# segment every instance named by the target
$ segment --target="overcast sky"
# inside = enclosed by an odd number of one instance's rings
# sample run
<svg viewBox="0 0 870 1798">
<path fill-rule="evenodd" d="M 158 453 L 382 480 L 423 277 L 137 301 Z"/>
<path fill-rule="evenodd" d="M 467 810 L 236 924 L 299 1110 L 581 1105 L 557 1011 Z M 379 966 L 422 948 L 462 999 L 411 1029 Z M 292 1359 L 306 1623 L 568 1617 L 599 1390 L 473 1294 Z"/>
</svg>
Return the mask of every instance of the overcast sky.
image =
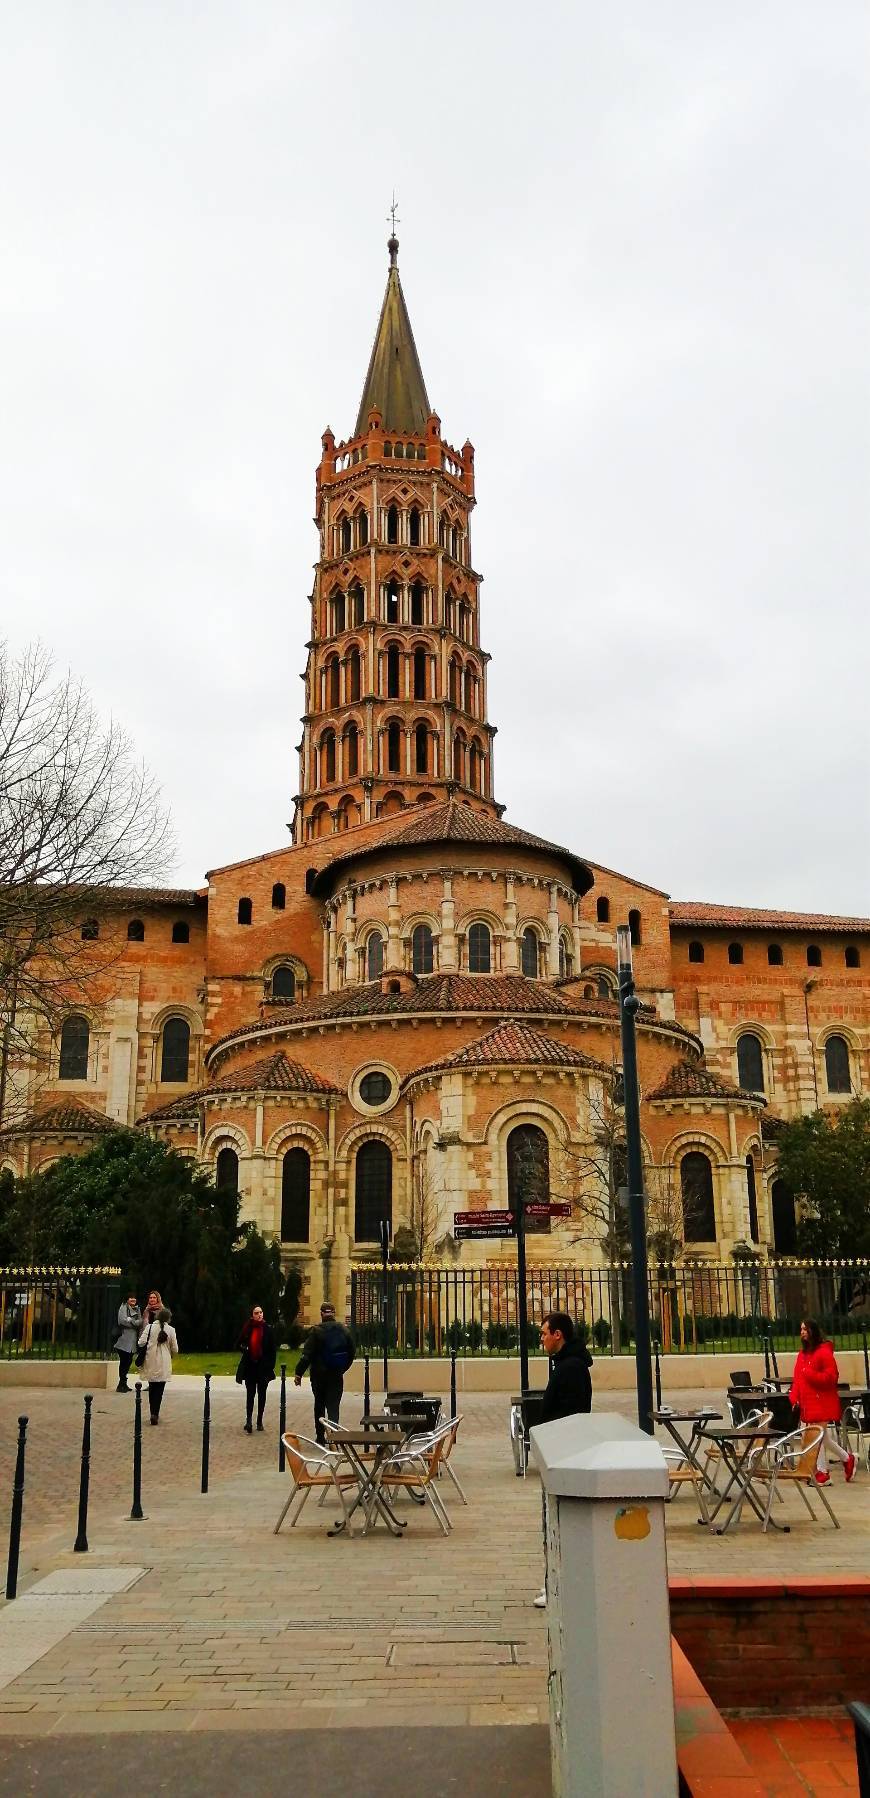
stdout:
<svg viewBox="0 0 870 1798">
<path fill-rule="evenodd" d="M 0 568 L 5 626 L 15 647 L 38 635 L 128 729 L 165 788 L 180 845 L 175 880 L 198 884 L 207 868 L 281 845 L 291 816 L 316 534 L 311 521 L 321 430 L 351 434 L 386 278 L 389 197 L 398 191 L 401 272 L 428 389 L 449 440 L 476 445 L 475 563 L 483 575 L 482 642 L 492 653 L 488 712 L 496 726 L 496 791 L 510 819 L 681 897 L 866 914 L 870 865 L 870 726 L 868 722 L 868 150 L 870 146 L 870 13 L 860 1 L 730 0 L 728 4 L 441 0 L 437 7 L 257 0 L 74 0 L 7 3 L 0 13 L 0 329 Z"/>
</svg>

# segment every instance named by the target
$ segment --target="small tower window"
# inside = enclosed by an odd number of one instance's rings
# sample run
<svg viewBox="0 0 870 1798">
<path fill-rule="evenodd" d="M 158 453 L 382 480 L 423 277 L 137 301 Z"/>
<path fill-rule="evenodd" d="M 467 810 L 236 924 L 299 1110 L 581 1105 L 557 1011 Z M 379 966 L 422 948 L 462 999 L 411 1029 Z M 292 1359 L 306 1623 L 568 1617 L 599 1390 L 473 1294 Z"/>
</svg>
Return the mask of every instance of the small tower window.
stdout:
<svg viewBox="0 0 870 1798">
<path fill-rule="evenodd" d="M 368 544 L 369 530 L 368 513 L 364 510 L 358 514 L 358 543 L 360 547 L 364 547 Z"/>
<path fill-rule="evenodd" d="M 341 552 L 347 554 L 352 548 L 352 527 L 349 518 L 343 518 L 341 524 Z"/>
<path fill-rule="evenodd" d="M 559 944 L 559 969 L 560 977 L 567 978 L 573 974 L 573 956 L 570 948 L 564 937 L 560 937 Z"/>
<path fill-rule="evenodd" d="M 327 702 L 330 707 L 335 708 L 340 704 L 340 671 L 338 657 L 333 657 L 330 661 L 328 667 L 328 679 L 327 683 L 328 697 Z"/>
<path fill-rule="evenodd" d="M 366 972 L 368 981 L 373 981 L 379 979 L 383 973 L 384 961 L 384 938 L 377 931 L 369 936 L 366 947 Z"/>
<path fill-rule="evenodd" d="M 243 897 L 238 900 L 237 920 L 240 925 L 251 925 L 252 921 L 252 901 L 250 897 Z"/>
<path fill-rule="evenodd" d="M 345 597 L 343 593 L 335 593 L 331 599 L 331 628 L 333 634 L 337 634 L 345 630 Z"/>
<path fill-rule="evenodd" d="M 387 517 L 387 543 L 396 545 L 399 541 L 399 517 L 398 510 L 395 506 L 391 506 L 388 510 Z"/>
<path fill-rule="evenodd" d="M 639 910 L 634 909 L 629 911 L 628 919 L 631 942 L 633 946 L 640 946 L 642 942 L 642 935 L 641 914 Z"/>
<path fill-rule="evenodd" d="M 360 697 L 360 657 L 358 649 L 352 648 L 348 653 L 346 668 L 346 693 L 349 703 L 357 702 Z"/>
<path fill-rule="evenodd" d="M 538 975 L 538 969 L 539 947 L 537 934 L 533 928 L 527 927 L 522 934 L 521 945 L 521 972 L 527 978 L 536 979 Z"/>
<path fill-rule="evenodd" d="M 350 613 L 351 623 L 356 627 L 362 626 L 365 620 L 365 594 L 363 589 L 358 586 L 352 589 L 350 595 Z"/>
<path fill-rule="evenodd" d="M 459 784 L 464 784 L 465 740 L 460 734 L 454 738 L 453 747 L 453 780 Z"/>
<path fill-rule="evenodd" d="M 428 772 L 428 732 L 426 724 L 421 722 L 416 725 L 414 734 L 415 740 L 415 772 L 424 774 Z"/>
<path fill-rule="evenodd" d="M 769 943 L 767 949 L 767 955 L 768 965 L 773 966 L 783 966 L 783 953 L 782 946 L 777 943 Z"/>
<path fill-rule="evenodd" d="M 358 734 L 357 727 L 353 724 L 349 724 L 344 734 L 344 773 L 347 778 L 356 777 L 358 773 Z"/>
<path fill-rule="evenodd" d="M 415 699 L 426 699 L 427 673 L 427 653 L 425 648 L 418 646 L 414 651 L 414 659 L 413 663 L 414 695 Z"/>
<path fill-rule="evenodd" d="M 141 942 L 145 940 L 145 926 L 143 920 L 135 919 L 129 922 L 127 932 L 128 941 Z"/>
<path fill-rule="evenodd" d="M 396 721 L 388 725 L 387 740 L 387 764 L 389 772 L 400 772 L 400 726 Z"/>
<path fill-rule="evenodd" d="M 733 942 L 728 944 L 728 961 L 730 965 L 742 965 L 744 958 L 743 944 L 737 942 Z"/>
<path fill-rule="evenodd" d="M 97 920 L 93 918 L 89 918 L 84 921 L 81 927 L 81 939 L 87 941 L 97 940 L 99 936 L 99 925 Z"/>
<path fill-rule="evenodd" d="M 822 965 L 822 954 L 821 949 L 818 945 L 812 944 L 807 947 L 806 954 L 807 965 L 813 967 L 818 967 Z"/>
<path fill-rule="evenodd" d="M 434 947 L 432 929 L 426 924 L 418 924 L 413 930 L 411 939 L 412 959 L 412 969 L 415 974 L 423 975 L 432 974 L 434 962 Z"/>
<path fill-rule="evenodd" d="M 850 945 L 845 948 L 844 956 L 846 967 L 852 969 L 860 968 L 861 963 L 860 952 L 857 946 Z"/>
<path fill-rule="evenodd" d="M 424 624 L 424 588 L 420 582 L 413 582 L 411 589 L 411 624 L 420 626 Z"/>
<path fill-rule="evenodd" d="M 171 939 L 174 944 L 185 944 L 189 943 L 190 934 L 188 922 L 179 920 L 174 923 L 172 928 Z"/>
<path fill-rule="evenodd" d="M 688 962 L 700 964 L 704 962 L 705 958 L 705 952 L 704 945 L 701 941 L 696 940 L 689 942 L 688 949 Z"/>
<path fill-rule="evenodd" d="M 293 968 L 287 964 L 282 964 L 274 970 L 272 977 L 272 994 L 274 998 L 286 999 L 291 1002 L 295 999 L 296 979 Z"/>
<path fill-rule="evenodd" d="M 468 933 L 468 967 L 470 973 L 491 973 L 491 934 L 488 926 L 482 922 L 475 922 L 470 927 Z"/>
<path fill-rule="evenodd" d="M 283 883 L 278 882 L 273 885 L 272 891 L 271 902 L 272 909 L 277 910 L 284 910 L 286 906 L 286 889 Z"/>
<path fill-rule="evenodd" d="M 397 698 L 400 696 L 400 660 L 398 644 L 390 644 L 387 651 L 387 697 Z"/>
<path fill-rule="evenodd" d="M 596 918 L 598 923 L 608 923 L 610 920 L 610 902 L 608 897 L 604 896 L 600 896 L 597 900 L 596 905 Z"/>
<path fill-rule="evenodd" d="M 415 506 L 411 510 L 409 518 L 409 539 L 411 546 L 419 546 L 421 541 L 420 520 L 420 512 Z"/>
<path fill-rule="evenodd" d="M 386 599 L 387 607 L 387 622 L 394 623 L 399 622 L 399 586 L 394 580 L 388 584 Z"/>
<path fill-rule="evenodd" d="M 334 732 L 328 730 L 321 739 L 320 751 L 321 763 L 321 784 L 328 784 L 334 782 L 336 778 L 336 741 Z"/>
</svg>

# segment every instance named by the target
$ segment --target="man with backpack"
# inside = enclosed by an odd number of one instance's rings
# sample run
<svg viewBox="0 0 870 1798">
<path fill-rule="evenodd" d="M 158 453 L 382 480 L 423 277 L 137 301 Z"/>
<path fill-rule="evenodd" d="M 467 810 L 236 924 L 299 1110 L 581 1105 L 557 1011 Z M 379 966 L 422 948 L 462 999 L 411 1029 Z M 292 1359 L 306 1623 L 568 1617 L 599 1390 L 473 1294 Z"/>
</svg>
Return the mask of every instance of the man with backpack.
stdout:
<svg viewBox="0 0 870 1798">
<path fill-rule="evenodd" d="M 333 1423 L 338 1424 L 344 1376 L 355 1358 L 355 1346 L 350 1333 L 345 1326 L 337 1321 L 334 1306 L 324 1303 L 320 1309 L 321 1322 L 309 1332 L 295 1372 L 294 1382 L 297 1387 L 301 1385 L 303 1375 L 309 1371 L 314 1402 L 316 1440 L 323 1446 L 326 1440 L 323 1425 L 324 1415 Z"/>
</svg>

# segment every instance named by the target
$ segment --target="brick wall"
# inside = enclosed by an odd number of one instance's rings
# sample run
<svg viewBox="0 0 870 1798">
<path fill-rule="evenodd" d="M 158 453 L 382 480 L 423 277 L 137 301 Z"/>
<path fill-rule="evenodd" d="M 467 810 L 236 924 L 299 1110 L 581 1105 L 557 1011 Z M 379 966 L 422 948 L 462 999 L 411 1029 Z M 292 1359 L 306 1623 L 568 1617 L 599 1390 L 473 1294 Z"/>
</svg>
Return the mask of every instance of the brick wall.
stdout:
<svg viewBox="0 0 870 1798">
<path fill-rule="evenodd" d="M 824 1576 L 803 1576 L 784 1582 L 753 1579 L 671 1579 L 670 1586 L 672 1632 L 704 1686 L 722 1712 L 795 1713 L 835 1709 L 852 1700 L 870 1702 L 870 1574 L 837 1579 Z"/>
</svg>

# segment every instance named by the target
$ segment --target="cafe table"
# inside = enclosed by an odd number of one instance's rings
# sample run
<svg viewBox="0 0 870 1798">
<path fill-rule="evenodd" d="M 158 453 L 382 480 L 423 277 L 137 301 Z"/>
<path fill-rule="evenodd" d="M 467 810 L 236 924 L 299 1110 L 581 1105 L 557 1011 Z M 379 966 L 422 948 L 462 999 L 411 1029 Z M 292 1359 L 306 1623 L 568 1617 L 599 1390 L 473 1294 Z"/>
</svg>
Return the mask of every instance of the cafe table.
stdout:
<svg viewBox="0 0 870 1798">
<path fill-rule="evenodd" d="M 340 1452 L 357 1480 L 358 1492 L 345 1517 L 337 1521 L 327 1532 L 330 1537 L 345 1533 L 352 1534 L 351 1521 L 357 1511 L 362 1509 L 364 1524 L 361 1534 L 365 1535 L 376 1523 L 379 1515 L 394 1536 L 400 1539 L 407 1523 L 397 1517 L 381 1488 L 384 1466 L 390 1453 L 404 1444 L 405 1434 L 395 1428 L 350 1430 L 336 1429 L 329 1432 L 329 1446 Z"/>
<path fill-rule="evenodd" d="M 707 1427 L 702 1435 L 719 1449 L 729 1477 L 710 1512 L 709 1527 L 712 1534 L 723 1535 L 739 1517 L 744 1503 L 748 1502 L 760 1522 L 764 1522 L 765 1508 L 752 1489 L 754 1469 L 751 1457 L 759 1444 L 769 1447 L 780 1441 L 788 1432 L 778 1427 L 754 1424 L 740 1427 Z M 771 1515 L 768 1524 L 789 1534 L 789 1525 L 779 1525 Z M 731 1499 L 727 1515 L 722 1523 L 715 1521 Z"/>
<path fill-rule="evenodd" d="M 723 1414 L 712 1406 L 681 1410 L 663 1407 L 652 1412 L 653 1421 L 665 1429 L 685 1459 L 699 1475 L 704 1487 L 715 1493 L 715 1488 L 698 1457 L 699 1445 L 703 1442 L 706 1425 L 722 1420 Z M 688 1433 L 679 1429 L 680 1425 L 692 1427 Z"/>
</svg>

